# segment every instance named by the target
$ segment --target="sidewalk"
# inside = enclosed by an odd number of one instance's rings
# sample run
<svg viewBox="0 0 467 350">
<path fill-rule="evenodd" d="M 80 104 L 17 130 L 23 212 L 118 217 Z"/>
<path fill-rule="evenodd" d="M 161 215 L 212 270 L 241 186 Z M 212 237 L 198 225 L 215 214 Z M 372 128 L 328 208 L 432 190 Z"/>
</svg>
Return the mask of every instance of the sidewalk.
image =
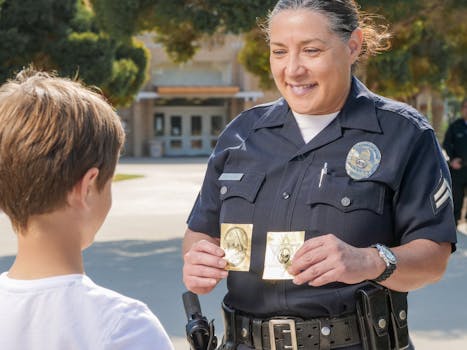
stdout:
<svg viewBox="0 0 467 350">
<path fill-rule="evenodd" d="M 118 165 L 117 173 L 142 174 L 143 178 L 114 183 L 113 190 L 114 204 L 106 221 L 97 237 L 95 244 L 85 252 L 86 273 L 99 284 L 144 301 L 158 316 L 174 342 L 177 350 L 188 349 L 184 336 L 186 321 L 181 296 L 184 291 L 181 275 L 182 267 L 181 245 L 187 217 L 201 185 L 207 159 L 202 158 L 153 160 L 147 159 L 125 159 Z M 409 324 L 412 338 L 418 350 L 467 349 L 467 236 L 459 235 L 457 252 L 453 254 L 446 275 L 439 283 L 411 293 L 409 299 Z M 16 249 L 15 237 L 4 214 L 0 214 L 0 271 L 6 270 L 11 263 Z M 220 302 L 226 289 L 224 282 L 213 293 L 200 297 L 203 312 L 209 318 L 214 318 L 218 337 L 223 329 L 220 313 Z"/>
</svg>

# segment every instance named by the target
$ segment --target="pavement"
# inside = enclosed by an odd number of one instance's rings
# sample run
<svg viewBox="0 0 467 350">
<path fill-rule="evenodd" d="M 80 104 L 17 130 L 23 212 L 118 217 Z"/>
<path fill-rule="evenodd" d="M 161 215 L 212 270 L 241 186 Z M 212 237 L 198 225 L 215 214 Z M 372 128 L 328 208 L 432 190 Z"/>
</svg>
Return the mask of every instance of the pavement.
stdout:
<svg viewBox="0 0 467 350">
<path fill-rule="evenodd" d="M 174 343 L 176 350 L 189 349 L 184 337 L 186 321 L 181 296 L 185 290 L 182 281 L 182 260 L 181 245 L 187 217 L 201 185 L 207 162 L 206 158 L 130 159 L 120 160 L 116 173 L 141 174 L 142 178 L 113 183 L 113 206 L 93 245 L 84 252 L 85 272 L 98 284 L 145 302 L 159 318 Z M 458 350 L 467 349 L 467 236 L 459 233 L 457 250 L 452 256 L 446 273 L 440 282 L 409 294 L 409 323 L 410 333 L 417 350 Z M 0 212 L 0 271 L 6 271 L 13 261 L 16 250 L 16 239 L 6 216 Z M 219 338 L 223 328 L 220 312 L 220 302 L 227 289 L 223 281 L 211 294 L 200 297 L 203 312 L 209 319 L 214 318 Z"/>
</svg>

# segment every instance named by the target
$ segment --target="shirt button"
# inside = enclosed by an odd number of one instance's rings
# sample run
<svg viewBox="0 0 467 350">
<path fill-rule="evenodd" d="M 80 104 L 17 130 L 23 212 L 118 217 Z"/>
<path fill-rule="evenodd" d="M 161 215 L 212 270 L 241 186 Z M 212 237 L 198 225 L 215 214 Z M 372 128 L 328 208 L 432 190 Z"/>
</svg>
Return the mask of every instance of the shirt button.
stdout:
<svg viewBox="0 0 467 350">
<path fill-rule="evenodd" d="M 342 206 L 346 207 L 350 206 L 351 202 L 350 198 L 346 197 L 343 197 L 341 200 L 341 202 Z"/>
<path fill-rule="evenodd" d="M 227 193 L 227 186 L 222 186 L 220 189 L 220 194 L 224 195 L 225 194 Z"/>
<path fill-rule="evenodd" d="M 283 192 L 282 196 L 284 200 L 285 199 L 286 200 L 290 198 L 290 194 L 287 192 Z"/>
<path fill-rule="evenodd" d="M 401 310 L 399 314 L 399 318 L 402 320 L 405 320 L 407 318 L 407 314 L 405 310 Z"/>
</svg>

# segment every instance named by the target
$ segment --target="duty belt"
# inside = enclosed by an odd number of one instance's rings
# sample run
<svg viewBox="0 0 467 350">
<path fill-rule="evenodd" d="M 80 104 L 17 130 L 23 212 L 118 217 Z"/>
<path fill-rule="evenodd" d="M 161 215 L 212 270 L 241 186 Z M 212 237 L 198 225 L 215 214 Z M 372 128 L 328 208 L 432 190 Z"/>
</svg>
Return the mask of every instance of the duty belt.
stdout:
<svg viewBox="0 0 467 350">
<path fill-rule="evenodd" d="M 316 350 L 321 350 L 336 349 L 356 345 L 361 342 L 357 320 L 357 316 L 353 314 L 344 317 L 336 318 L 319 318 L 306 320 L 294 317 L 277 317 L 266 319 L 262 319 L 248 316 L 237 312 L 224 305 L 223 306 L 225 326 L 230 329 L 229 334 L 235 334 L 236 342 L 244 344 L 255 349 L 274 350 L 295 350 L 299 349 Z"/>
</svg>

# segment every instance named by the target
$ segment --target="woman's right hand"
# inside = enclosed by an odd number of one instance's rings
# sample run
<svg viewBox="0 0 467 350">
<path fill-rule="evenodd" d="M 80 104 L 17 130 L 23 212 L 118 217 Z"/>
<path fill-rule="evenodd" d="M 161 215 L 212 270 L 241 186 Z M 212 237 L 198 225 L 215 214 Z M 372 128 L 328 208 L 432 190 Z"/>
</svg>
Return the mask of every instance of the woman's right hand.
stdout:
<svg viewBox="0 0 467 350">
<path fill-rule="evenodd" d="M 227 277 L 228 273 L 225 269 L 227 263 L 224 258 L 224 251 L 219 246 L 218 240 L 202 233 L 192 231 L 188 229 L 185 234 L 184 243 L 183 242 L 184 252 L 183 281 L 187 289 L 196 294 L 205 294 L 211 291 L 222 279 Z"/>
</svg>

